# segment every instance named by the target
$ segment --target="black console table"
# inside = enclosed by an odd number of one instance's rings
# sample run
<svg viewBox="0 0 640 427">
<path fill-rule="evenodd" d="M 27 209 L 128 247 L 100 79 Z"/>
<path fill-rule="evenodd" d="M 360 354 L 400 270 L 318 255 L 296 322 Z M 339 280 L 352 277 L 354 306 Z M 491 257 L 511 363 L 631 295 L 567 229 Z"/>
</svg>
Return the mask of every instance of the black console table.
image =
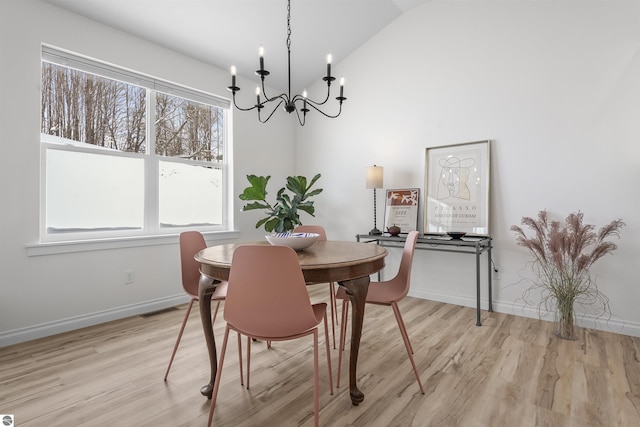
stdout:
<svg viewBox="0 0 640 427">
<path fill-rule="evenodd" d="M 476 266 L 476 325 L 481 327 L 481 277 L 480 256 L 483 252 L 487 252 L 488 306 L 488 311 L 493 313 L 492 302 L 492 261 L 491 257 L 492 243 L 492 238 L 489 236 L 466 236 L 461 239 L 453 239 L 446 235 L 436 234 L 423 234 L 418 237 L 416 249 L 469 254 L 475 254 Z M 355 236 L 358 242 L 374 242 L 382 246 L 397 247 L 403 247 L 406 239 L 406 235 L 393 236 L 386 234 L 381 235 L 359 234 Z"/>
</svg>

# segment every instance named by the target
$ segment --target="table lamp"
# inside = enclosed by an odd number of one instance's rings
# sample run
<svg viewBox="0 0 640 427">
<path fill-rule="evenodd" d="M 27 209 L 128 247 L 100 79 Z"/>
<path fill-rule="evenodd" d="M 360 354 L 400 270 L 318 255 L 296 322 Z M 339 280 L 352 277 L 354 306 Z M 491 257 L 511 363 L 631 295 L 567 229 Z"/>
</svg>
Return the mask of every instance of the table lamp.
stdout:
<svg viewBox="0 0 640 427">
<path fill-rule="evenodd" d="M 383 188 L 383 167 L 374 165 L 367 168 L 366 175 L 366 189 L 373 189 L 373 211 L 374 225 L 373 229 L 368 233 L 371 235 L 380 235 L 383 233 L 377 229 L 376 220 L 376 188 Z"/>
</svg>

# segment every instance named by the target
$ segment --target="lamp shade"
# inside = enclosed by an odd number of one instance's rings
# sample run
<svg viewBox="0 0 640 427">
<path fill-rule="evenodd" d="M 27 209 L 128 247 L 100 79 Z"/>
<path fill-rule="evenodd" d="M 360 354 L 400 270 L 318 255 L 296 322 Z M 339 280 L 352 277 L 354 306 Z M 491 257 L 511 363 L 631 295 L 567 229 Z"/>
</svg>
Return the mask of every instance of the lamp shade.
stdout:
<svg viewBox="0 0 640 427">
<path fill-rule="evenodd" d="M 367 168 L 366 175 L 366 188 L 371 189 L 379 188 L 383 188 L 383 167 L 374 165 Z"/>
</svg>

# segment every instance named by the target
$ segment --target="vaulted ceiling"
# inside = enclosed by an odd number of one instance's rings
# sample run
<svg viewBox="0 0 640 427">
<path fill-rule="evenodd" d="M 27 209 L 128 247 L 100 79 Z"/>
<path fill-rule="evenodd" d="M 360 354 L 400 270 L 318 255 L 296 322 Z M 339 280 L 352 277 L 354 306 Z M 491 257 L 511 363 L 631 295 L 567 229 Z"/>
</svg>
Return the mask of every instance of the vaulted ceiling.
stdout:
<svg viewBox="0 0 640 427">
<path fill-rule="evenodd" d="M 271 72 L 266 84 L 283 91 L 287 89 L 287 0 L 42 0 L 49 3 L 224 69 L 236 65 L 239 75 L 255 79 L 254 71 L 259 68 L 258 48 L 261 44 L 265 50 L 265 68 Z M 401 14 L 431 0 L 291 0 L 291 47 L 292 89 L 295 94 L 322 77 L 326 71 L 326 55 L 331 52 L 334 64 L 341 61 Z"/>
</svg>

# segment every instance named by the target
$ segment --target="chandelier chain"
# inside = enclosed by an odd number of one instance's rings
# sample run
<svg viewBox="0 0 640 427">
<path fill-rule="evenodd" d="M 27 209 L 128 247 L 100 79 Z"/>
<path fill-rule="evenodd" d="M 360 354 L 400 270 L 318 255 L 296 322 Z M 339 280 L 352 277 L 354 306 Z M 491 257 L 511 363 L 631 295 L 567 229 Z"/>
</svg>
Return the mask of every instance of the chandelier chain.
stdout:
<svg viewBox="0 0 640 427">
<path fill-rule="evenodd" d="M 287 47 L 288 51 L 290 51 L 291 43 L 291 30 L 290 17 L 291 13 L 290 0 L 288 1 L 287 10 Z"/>
</svg>

